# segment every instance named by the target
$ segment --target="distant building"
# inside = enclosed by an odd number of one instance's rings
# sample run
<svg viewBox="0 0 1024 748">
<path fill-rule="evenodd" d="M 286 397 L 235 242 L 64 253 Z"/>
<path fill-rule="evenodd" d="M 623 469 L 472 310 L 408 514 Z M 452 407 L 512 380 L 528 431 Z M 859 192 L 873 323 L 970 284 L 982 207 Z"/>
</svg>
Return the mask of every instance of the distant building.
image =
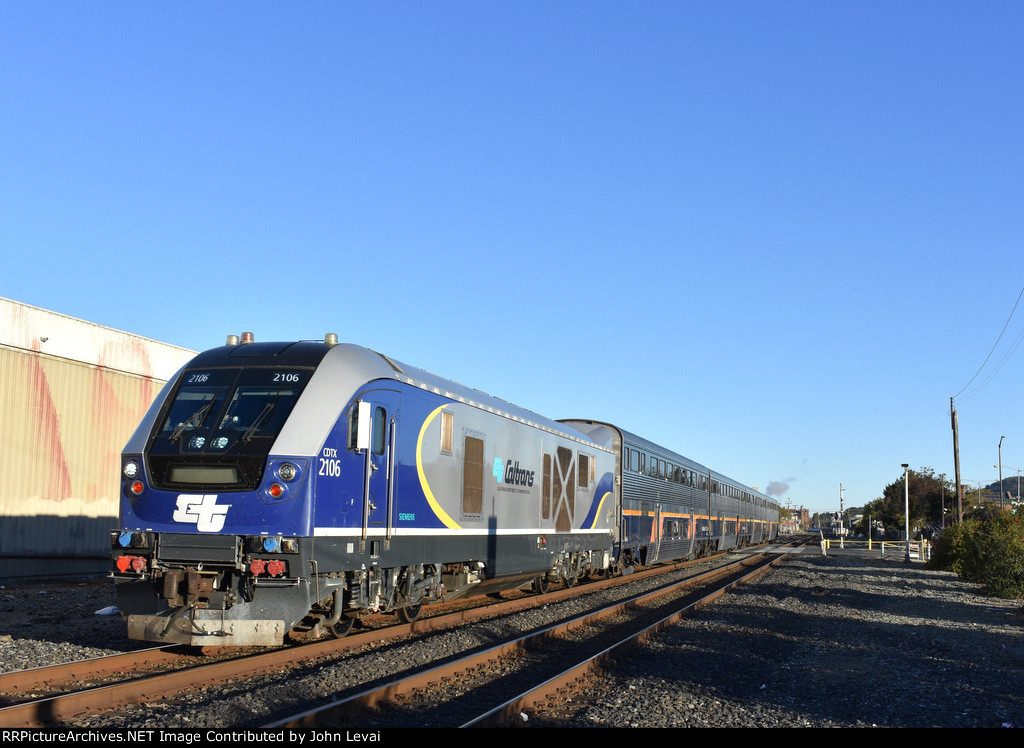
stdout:
<svg viewBox="0 0 1024 748">
<path fill-rule="evenodd" d="M 109 550 L 109 530 L 116 527 L 119 498 L 120 451 L 163 385 L 195 352 L 0 297 L 0 477 L 0 522 L 0 578 L 60 574 L 71 568 L 104 567 Z"/>
<path fill-rule="evenodd" d="M 802 507 L 798 508 L 787 507 L 790 514 L 789 519 L 780 523 L 780 531 L 784 534 L 792 534 L 804 531 L 810 526 L 810 516 L 808 510 Z"/>
<path fill-rule="evenodd" d="M 810 526 L 810 515 L 808 510 L 802 507 L 798 508 L 787 507 L 790 514 L 789 519 L 780 523 L 780 532 L 784 534 L 792 534 L 807 530 Z"/>
</svg>

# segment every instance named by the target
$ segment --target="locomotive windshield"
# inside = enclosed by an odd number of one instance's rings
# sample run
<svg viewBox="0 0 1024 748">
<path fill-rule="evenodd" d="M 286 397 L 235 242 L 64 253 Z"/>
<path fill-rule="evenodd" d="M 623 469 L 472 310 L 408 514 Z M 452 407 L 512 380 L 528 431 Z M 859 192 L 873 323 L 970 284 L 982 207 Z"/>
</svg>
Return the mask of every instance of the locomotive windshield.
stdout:
<svg viewBox="0 0 1024 748">
<path fill-rule="evenodd" d="M 248 367 L 185 371 L 179 381 L 178 388 L 153 436 L 150 448 L 151 466 L 155 483 L 167 486 L 219 486 L 252 487 L 260 478 L 264 462 L 274 439 L 282 427 L 310 376 L 311 370 L 259 368 Z"/>
</svg>

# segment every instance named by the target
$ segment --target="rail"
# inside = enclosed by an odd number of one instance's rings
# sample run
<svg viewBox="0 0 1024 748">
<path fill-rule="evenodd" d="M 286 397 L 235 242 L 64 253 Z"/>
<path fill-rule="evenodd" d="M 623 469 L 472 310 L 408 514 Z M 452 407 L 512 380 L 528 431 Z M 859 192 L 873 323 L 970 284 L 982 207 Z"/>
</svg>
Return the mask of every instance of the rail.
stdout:
<svg viewBox="0 0 1024 748">
<path fill-rule="evenodd" d="M 608 605 L 482 650 L 473 650 L 465 658 L 448 660 L 435 667 L 400 676 L 395 680 L 267 724 L 261 728 L 309 728 L 342 724 L 349 720 L 365 720 L 376 711 L 386 715 L 386 704 L 408 699 L 415 693 L 435 710 L 446 698 L 430 692 L 446 683 L 460 682 L 459 699 L 467 689 L 473 692 L 474 706 L 484 711 L 472 717 L 455 719 L 463 727 L 508 725 L 512 716 L 545 701 L 558 698 L 556 692 L 575 689 L 631 643 L 643 640 L 691 612 L 712 602 L 729 589 L 750 579 L 784 560 L 786 555 L 765 554 L 751 557 Z M 514 679 L 506 668 L 495 668 L 497 661 L 518 662 L 523 668 L 522 680 L 531 681 L 528 658 L 518 660 L 518 655 L 530 651 L 544 662 L 553 661 L 537 649 L 540 645 L 601 621 L 606 622 L 628 613 L 648 622 L 637 631 L 631 623 L 618 622 L 626 631 L 617 643 L 604 648 L 599 637 L 580 637 L 601 649 L 583 656 L 589 645 L 580 646 L 581 661 L 536 683 L 512 698 L 496 698 L 498 693 L 505 693 Z M 695 586 L 712 585 L 690 597 L 690 602 L 665 616 L 664 611 L 656 612 L 654 624 L 641 611 L 653 601 L 679 594 Z M 485 703 L 493 698 L 501 703 L 487 710 Z M 566 655 L 567 646 L 555 645 L 561 657 Z"/>
<path fill-rule="evenodd" d="M 461 623 L 547 605 L 587 592 L 611 588 L 699 563 L 694 560 L 645 569 L 626 576 L 606 578 L 540 595 L 528 595 L 496 602 L 477 599 L 482 605 L 447 612 L 439 605 L 437 615 L 425 617 L 413 622 L 369 628 L 341 639 L 327 638 L 292 646 L 264 649 L 222 648 L 226 659 L 203 660 L 197 664 L 162 672 L 160 666 L 196 658 L 186 647 L 158 647 L 79 662 L 0 674 L 0 728 L 40 727 L 63 723 L 77 716 L 141 701 L 162 699 L 199 684 L 210 685 L 278 668 L 283 669 L 320 657 L 337 655 L 344 651 L 412 634 L 419 635 Z M 104 684 L 83 685 L 67 693 L 58 687 L 59 692 L 14 703 L 4 703 L 34 690 L 48 691 L 59 684 L 92 680 L 112 673 L 123 674 L 126 678 Z"/>
</svg>

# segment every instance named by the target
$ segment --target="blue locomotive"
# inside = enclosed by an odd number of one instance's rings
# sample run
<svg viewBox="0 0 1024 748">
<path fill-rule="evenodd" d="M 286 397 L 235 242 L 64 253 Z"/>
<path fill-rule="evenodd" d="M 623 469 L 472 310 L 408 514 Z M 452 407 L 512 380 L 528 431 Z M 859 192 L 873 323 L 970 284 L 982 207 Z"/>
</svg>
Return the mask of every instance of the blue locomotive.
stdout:
<svg viewBox="0 0 1024 748">
<path fill-rule="evenodd" d="M 532 585 L 541 593 L 554 581 L 572 585 L 581 577 L 770 539 L 777 530 L 778 506 L 765 497 L 610 425 L 587 421 L 554 421 L 362 347 L 338 343 L 336 335 L 314 342 L 258 343 L 247 333 L 190 360 L 157 397 L 123 452 L 120 528 L 110 534 L 118 604 L 133 639 L 200 646 L 277 645 L 289 639 L 346 634 L 362 615 L 392 611 L 407 622 L 416 619 L 423 604 Z"/>
</svg>

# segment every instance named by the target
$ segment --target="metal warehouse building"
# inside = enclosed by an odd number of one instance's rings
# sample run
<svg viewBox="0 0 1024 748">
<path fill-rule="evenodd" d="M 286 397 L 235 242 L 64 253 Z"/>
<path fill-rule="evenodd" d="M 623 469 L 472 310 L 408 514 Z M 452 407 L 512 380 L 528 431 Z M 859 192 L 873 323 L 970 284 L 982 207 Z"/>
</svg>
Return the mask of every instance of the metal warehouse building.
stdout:
<svg viewBox="0 0 1024 748">
<path fill-rule="evenodd" d="M 109 531 L 117 526 L 120 452 L 162 386 L 195 352 L 2 298 L 0 298 L 0 580 L 108 569 Z"/>
</svg>

